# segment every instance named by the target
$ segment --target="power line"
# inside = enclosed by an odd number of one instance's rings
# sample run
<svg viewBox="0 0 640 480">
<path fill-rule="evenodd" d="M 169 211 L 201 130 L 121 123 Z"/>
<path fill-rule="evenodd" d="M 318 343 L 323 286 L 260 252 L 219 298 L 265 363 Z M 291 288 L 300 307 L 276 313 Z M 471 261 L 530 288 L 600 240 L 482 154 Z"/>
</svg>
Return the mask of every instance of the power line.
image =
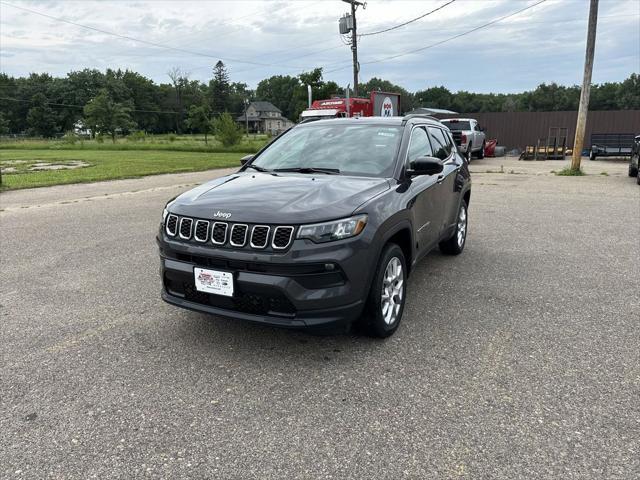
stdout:
<svg viewBox="0 0 640 480">
<path fill-rule="evenodd" d="M 128 40 L 156 47 L 197 56 L 200 56 L 220 60 L 220 56 L 188 50 L 182 48 L 174 47 L 144 40 L 126 35 L 124 35 L 71 21 L 26 8 L 18 6 L 2 1 L 0 1 L 1 4 L 33 14 L 78 27 Z M 223 60 L 239 63 L 271 67 L 275 66 L 298 69 L 302 67 L 272 63 L 264 63 L 227 57 Z"/>
<path fill-rule="evenodd" d="M 487 27 L 506 19 L 512 17 L 537 6 L 547 1 L 548 0 L 539 0 L 538 2 L 509 14 L 495 19 L 472 29 L 420 48 L 411 50 L 394 55 L 374 60 L 363 62 L 361 63 L 366 65 L 380 63 L 423 51 L 443 44 L 455 39 L 459 38 Z M 323 73 L 330 73 L 345 69 L 348 66 L 345 66 L 330 70 Z"/>
<path fill-rule="evenodd" d="M 428 16 L 434 13 L 455 2 L 457 0 L 450 0 L 450 1 L 422 15 L 402 23 L 385 29 L 373 32 L 359 34 L 360 37 L 369 36 L 375 35 L 391 31 L 402 27 L 412 23 Z"/>
</svg>

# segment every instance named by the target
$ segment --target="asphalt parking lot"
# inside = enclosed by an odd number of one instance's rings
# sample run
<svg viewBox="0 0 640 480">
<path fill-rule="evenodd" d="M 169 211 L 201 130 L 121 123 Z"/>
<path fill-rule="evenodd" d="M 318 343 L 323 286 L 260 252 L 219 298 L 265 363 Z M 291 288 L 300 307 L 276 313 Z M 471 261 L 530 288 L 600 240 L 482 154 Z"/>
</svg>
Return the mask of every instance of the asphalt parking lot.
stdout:
<svg viewBox="0 0 640 480">
<path fill-rule="evenodd" d="M 454 259 L 433 251 L 412 275 L 403 323 L 394 337 L 382 342 L 353 335 L 318 337 L 179 310 L 160 301 L 155 234 L 165 200 L 217 173 L 210 172 L 2 193 L 0 197 L 1 308 L 0 478 L 390 478 L 558 478 L 637 479 L 640 473 L 640 188 L 627 176 L 624 162 L 584 161 L 587 177 L 557 177 L 549 171 L 562 169 L 562 162 L 525 162 L 504 158 L 474 161 L 469 236 L 465 253 Z"/>
</svg>

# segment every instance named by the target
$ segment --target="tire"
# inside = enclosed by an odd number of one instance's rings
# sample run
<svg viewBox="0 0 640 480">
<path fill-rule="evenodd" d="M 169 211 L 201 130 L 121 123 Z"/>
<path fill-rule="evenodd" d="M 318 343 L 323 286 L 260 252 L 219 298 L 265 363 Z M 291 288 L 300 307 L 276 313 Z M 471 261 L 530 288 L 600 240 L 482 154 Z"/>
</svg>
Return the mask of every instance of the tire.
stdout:
<svg viewBox="0 0 640 480">
<path fill-rule="evenodd" d="M 366 335 L 378 338 L 385 338 L 391 336 L 397 329 L 402 318 L 406 297 L 406 260 L 402 250 L 396 243 L 389 243 L 384 248 L 381 254 L 371 286 L 362 320 Z M 389 291 L 391 287 L 394 293 L 389 297 Z M 385 296 L 390 299 L 385 302 Z"/>
<path fill-rule="evenodd" d="M 636 177 L 638 174 L 639 169 L 640 165 L 640 159 L 639 157 L 638 166 L 634 166 L 633 164 L 634 163 L 630 163 L 628 171 L 628 175 L 631 177 Z M 631 161 L 632 162 L 633 161 L 633 157 Z"/>
<path fill-rule="evenodd" d="M 589 157 L 592 161 L 596 160 L 596 156 L 597 157 L 594 151 L 592 150 L 591 149 Z"/>
<path fill-rule="evenodd" d="M 637 184 L 640 185 L 640 168 L 638 169 L 637 178 Z"/>
<path fill-rule="evenodd" d="M 472 157 L 472 145 L 473 144 L 469 143 L 467 149 L 467 159 L 468 163 L 471 163 Z"/>
<path fill-rule="evenodd" d="M 464 249 L 466 242 L 468 219 L 468 207 L 466 201 L 463 199 L 460 205 L 457 215 L 457 219 L 455 231 L 450 238 L 442 242 L 440 242 L 439 247 L 442 253 L 449 255 L 459 255 Z"/>
<path fill-rule="evenodd" d="M 478 154 L 478 159 L 484 159 L 485 155 L 485 142 L 483 142 L 481 149 Z"/>
</svg>

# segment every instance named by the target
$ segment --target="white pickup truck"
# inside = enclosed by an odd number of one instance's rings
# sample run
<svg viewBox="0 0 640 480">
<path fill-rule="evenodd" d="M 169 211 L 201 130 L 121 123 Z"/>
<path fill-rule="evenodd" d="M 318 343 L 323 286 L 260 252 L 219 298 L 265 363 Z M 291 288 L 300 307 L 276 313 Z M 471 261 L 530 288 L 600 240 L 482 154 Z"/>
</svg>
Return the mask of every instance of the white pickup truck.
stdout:
<svg viewBox="0 0 640 480">
<path fill-rule="evenodd" d="M 485 138 L 485 133 L 478 124 L 477 120 L 469 118 L 450 118 L 441 120 L 441 123 L 448 127 L 451 131 L 455 142 L 458 146 L 459 150 L 466 155 L 470 162 L 472 155 L 480 159 L 484 158 Z"/>
</svg>

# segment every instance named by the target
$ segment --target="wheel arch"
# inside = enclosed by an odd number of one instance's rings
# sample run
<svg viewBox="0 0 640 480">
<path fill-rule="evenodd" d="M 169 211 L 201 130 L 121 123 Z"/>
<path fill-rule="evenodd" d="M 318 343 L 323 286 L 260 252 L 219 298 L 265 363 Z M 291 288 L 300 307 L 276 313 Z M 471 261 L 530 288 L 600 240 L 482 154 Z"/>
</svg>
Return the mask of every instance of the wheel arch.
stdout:
<svg viewBox="0 0 640 480">
<path fill-rule="evenodd" d="M 412 226 L 409 220 L 405 219 L 397 223 L 391 228 L 386 231 L 381 240 L 378 251 L 378 259 L 387 243 L 396 243 L 402 250 L 404 255 L 407 268 L 407 276 L 409 275 L 414 257 L 414 252 L 415 250 Z"/>
</svg>

